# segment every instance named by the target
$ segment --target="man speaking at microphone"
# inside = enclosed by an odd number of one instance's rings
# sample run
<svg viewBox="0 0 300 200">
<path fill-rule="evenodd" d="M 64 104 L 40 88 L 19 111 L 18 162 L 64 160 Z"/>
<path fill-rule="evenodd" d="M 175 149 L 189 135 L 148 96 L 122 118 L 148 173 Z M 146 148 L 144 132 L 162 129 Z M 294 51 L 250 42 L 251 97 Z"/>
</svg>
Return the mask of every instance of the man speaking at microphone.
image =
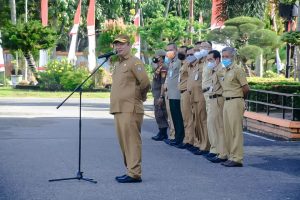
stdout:
<svg viewBox="0 0 300 200">
<path fill-rule="evenodd" d="M 131 54 L 131 47 L 129 36 L 121 34 L 116 37 L 113 42 L 113 46 L 117 53 L 118 61 L 115 63 L 112 75 L 112 86 L 110 100 L 110 113 L 114 115 L 115 126 L 125 165 L 127 169 L 127 173 L 122 176 L 117 176 L 116 179 L 119 183 L 128 183 L 141 182 L 141 154 L 142 150 L 141 131 L 141 127 L 143 120 L 143 115 L 144 111 L 143 104 L 147 97 L 147 93 L 150 88 L 150 82 L 146 72 L 142 61 Z"/>
</svg>

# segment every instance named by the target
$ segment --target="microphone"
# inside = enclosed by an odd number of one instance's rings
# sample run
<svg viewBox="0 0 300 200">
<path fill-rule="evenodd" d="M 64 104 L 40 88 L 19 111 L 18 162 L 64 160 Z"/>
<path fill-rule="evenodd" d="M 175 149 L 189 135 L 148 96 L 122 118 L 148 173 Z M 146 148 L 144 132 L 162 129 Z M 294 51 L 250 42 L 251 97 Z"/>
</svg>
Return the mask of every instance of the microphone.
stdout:
<svg viewBox="0 0 300 200">
<path fill-rule="evenodd" d="M 109 52 L 105 54 L 98 56 L 98 59 L 103 58 L 107 58 L 118 53 L 117 52 L 116 50 L 111 51 L 113 52 Z"/>
</svg>

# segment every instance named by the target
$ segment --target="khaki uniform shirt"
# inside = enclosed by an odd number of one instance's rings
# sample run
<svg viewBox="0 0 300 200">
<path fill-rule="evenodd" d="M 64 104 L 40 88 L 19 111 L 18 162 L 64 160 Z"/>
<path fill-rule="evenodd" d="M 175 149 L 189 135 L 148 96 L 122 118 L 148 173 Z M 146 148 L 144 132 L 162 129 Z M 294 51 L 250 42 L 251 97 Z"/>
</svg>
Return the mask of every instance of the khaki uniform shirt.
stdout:
<svg viewBox="0 0 300 200">
<path fill-rule="evenodd" d="M 211 77 L 210 80 L 211 78 L 210 85 L 208 87 L 210 88 L 208 92 L 209 96 L 214 95 L 222 95 L 223 91 L 223 89 L 220 82 L 218 78 L 218 73 L 222 72 L 224 68 L 223 68 L 221 63 L 217 65 L 214 69 L 210 70 Z"/>
<path fill-rule="evenodd" d="M 125 112 L 131 113 L 133 112 L 140 113 L 144 113 L 143 102 L 146 99 L 147 93 L 150 88 L 150 82 L 144 67 L 144 65 L 140 59 L 129 54 L 124 57 L 125 58 L 120 58 L 118 62 L 116 62 L 113 70 L 112 79 L 112 86 L 110 98 L 110 113 L 112 114 L 116 113 Z"/>
<path fill-rule="evenodd" d="M 248 84 L 244 70 L 240 67 L 233 63 L 228 69 L 224 69 L 224 72 L 219 71 L 218 74 L 218 76 L 220 80 L 220 82 L 223 88 L 223 96 L 226 97 L 243 97 L 243 93 L 242 86 L 246 85 Z"/>
<path fill-rule="evenodd" d="M 180 69 L 179 73 L 178 84 L 178 88 L 180 91 L 184 91 L 187 90 L 187 85 L 188 75 L 189 67 L 189 63 L 185 62 L 183 62 L 183 64 Z"/>
<path fill-rule="evenodd" d="M 212 72 L 212 70 L 207 67 L 205 63 L 203 70 L 202 79 L 202 90 L 206 90 L 210 88 L 211 86 L 212 78 L 211 80 L 212 76 L 211 78 Z"/>
<path fill-rule="evenodd" d="M 194 102 L 204 101 L 204 98 L 202 90 L 202 75 L 203 71 L 204 63 L 200 61 L 200 62 L 192 65 L 194 66 L 190 69 L 187 84 L 187 90 L 190 92 L 191 96 L 191 101 Z"/>
</svg>

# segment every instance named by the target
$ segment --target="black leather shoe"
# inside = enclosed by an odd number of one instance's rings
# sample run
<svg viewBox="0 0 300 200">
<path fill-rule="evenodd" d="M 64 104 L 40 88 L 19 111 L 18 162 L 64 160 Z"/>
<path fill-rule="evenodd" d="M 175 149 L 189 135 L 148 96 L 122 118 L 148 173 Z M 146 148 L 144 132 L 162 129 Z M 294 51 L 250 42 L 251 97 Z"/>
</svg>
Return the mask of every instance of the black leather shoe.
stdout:
<svg viewBox="0 0 300 200">
<path fill-rule="evenodd" d="M 173 146 L 180 149 L 185 149 L 186 147 L 184 143 L 180 143 Z"/>
<path fill-rule="evenodd" d="M 244 164 L 240 163 L 230 160 L 225 161 L 227 162 L 220 163 L 224 166 L 229 167 L 243 167 L 243 165 Z"/>
<path fill-rule="evenodd" d="M 127 176 L 125 173 L 124 175 L 120 176 L 116 176 L 115 178 L 116 180 L 121 179 Z"/>
<path fill-rule="evenodd" d="M 163 140 L 166 144 L 171 145 L 171 143 L 175 142 L 175 139 L 165 139 Z"/>
<path fill-rule="evenodd" d="M 206 155 L 210 152 L 209 151 L 205 151 L 198 149 L 198 150 L 193 152 L 194 155 Z"/>
<path fill-rule="evenodd" d="M 204 157 L 211 158 L 218 156 L 216 155 L 218 154 L 213 153 L 209 153 Z"/>
<path fill-rule="evenodd" d="M 189 149 L 190 148 L 194 146 L 188 143 L 186 143 L 184 144 L 185 148 L 185 149 Z"/>
<path fill-rule="evenodd" d="M 187 150 L 193 153 L 194 152 L 199 150 L 199 148 L 192 145 L 191 147 L 187 148 Z"/>
<path fill-rule="evenodd" d="M 219 163 L 227 161 L 227 159 L 223 159 L 219 158 L 216 156 L 214 157 L 207 157 L 207 161 L 208 160 L 214 163 Z"/>
<path fill-rule="evenodd" d="M 157 135 L 152 137 L 153 140 L 158 141 L 163 141 L 163 140 L 168 138 L 167 134 L 162 134 L 158 133 Z"/>
<path fill-rule="evenodd" d="M 117 179 L 118 182 L 121 183 L 137 183 L 142 182 L 142 179 L 141 178 L 137 179 L 131 177 L 126 175 L 127 176 L 125 176 L 122 178 Z"/>
</svg>

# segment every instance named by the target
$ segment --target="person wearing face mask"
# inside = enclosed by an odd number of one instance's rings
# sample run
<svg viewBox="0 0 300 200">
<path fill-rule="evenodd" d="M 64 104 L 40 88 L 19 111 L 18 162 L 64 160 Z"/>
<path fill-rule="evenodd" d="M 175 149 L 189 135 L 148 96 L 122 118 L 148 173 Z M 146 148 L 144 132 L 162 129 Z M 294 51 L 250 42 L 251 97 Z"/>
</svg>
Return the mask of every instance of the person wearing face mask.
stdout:
<svg viewBox="0 0 300 200">
<path fill-rule="evenodd" d="M 193 148 L 188 148 L 192 153 L 196 155 L 206 155 L 209 149 L 209 145 L 207 133 L 207 125 L 206 120 L 207 116 L 206 111 L 205 100 L 202 91 L 202 77 L 204 62 L 204 58 L 197 59 L 195 55 L 196 52 L 192 52 L 192 51 L 187 53 L 191 55 L 185 60 L 190 63 L 189 67 L 190 67 L 188 80 L 187 83 L 187 89 L 190 95 L 190 100 L 192 108 L 194 125 L 195 127 L 194 131 L 193 144 Z"/>
<path fill-rule="evenodd" d="M 166 108 L 164 97 L 164 94 L 163 85 L 165 81 L 167 70 L 166 65 L 165 67 L 164 61 L 166 53 L 164 50 L 157 50 L 154 55 L 153 60 L 152 67 L 153 65 L 154 73 L 152 83 L 152 92 L 154 99 L 154 112 L 157 125 L 158 125 L 159 131 L 156 136 L 153 136 L 152 139 L 156 141 L 161 141 L 168 138 L 167 131 L 169 125 L 168 124 L 167 117 L 168 119 Z"/>
<path fill-rule="evenodd" d="M 190 100 L 190 95 L 187 90 L 187 84 L 189 65 L 190 63 L 186 61 L 186 57 L 187 53 L 192 47 L 188 48 L 186 47 L 184 48 L 180 48 L 178 52 L 178 59 L 182 60 L 182 65 L 180 69 L 179 79 L 178 80 L 178 89 L 180 90 L 181 96 L 180 102 L 181 104 L 181 108 L 184 126 L 185 136 L 183 141 L 183 145 L 179 146 L 176 147 L 181 148 L 185 148 L 190 149 L 193 145 L 193 138 L 194 130 L 193 115 Z"/>
<path fill-rule="evenodd" d="M 223 73 L 219 73 L 218 76 L 223 89 L 223 93 L 222 94 L 225 100 L 223 111 L 223 118 L 226 146 L 229 152 L 228 153 L 229 157 L 227 161 L 222 163 L 223 166 L 230 167 L 243 167 L 243 129 L 242 131 L 243 116 L 245 108 L 245 104 L 244 99 L 248 93 L 250 89 L 247 82 L 246 77 L 245 71 L 234 62 L 236 53 L 235 48 L 227 47 L 222 50 L 222 63 L 225 69 Z"/>
<path fill-rule="evenodd" d="M 207 94 L 206 102 L 207 114 L 207 121 L 208 135 L 209 141 L 211 145 L 210 150 L 210 156 L 206 156 L 207 159 L 214 163 L 226 162 L 228 155 L 228 151 L 225 145 L 224 129 L 223 120 L 223 111 L 224 99 L 222 95 L 223 90 L 217 75 L 220 71 L 221 74 L 223 69 L 221 62 L 221 55 L 219 51 L 213 50 L 208 53 L 206 60 L 207 75 L 209 78 L 205 85 L 210 89 L 204 94 Z"/>
<path fill-rule="evenodd" d="M 175 139 L 173 140 L 167 139 L 163 140 L 168 144 L 173 146 L 177 145 L 181 146 L 183 141 L 184 135 L 184 128 L 181 110 L 180 105 L 180 92 L 177 87 L 179 75 L 179 71 L 181 66 L 181 60 L 178 59 L 177 52 L 177 47 L 175 43 L 169 43 L 166 48 L 167 49 L 166 58 L 166 62 L 168 65 L 168 70 L 166 82 L 166 90 L 169 103 L 170 107 L 171 115 L 175 130 Z"/>
</svg>

